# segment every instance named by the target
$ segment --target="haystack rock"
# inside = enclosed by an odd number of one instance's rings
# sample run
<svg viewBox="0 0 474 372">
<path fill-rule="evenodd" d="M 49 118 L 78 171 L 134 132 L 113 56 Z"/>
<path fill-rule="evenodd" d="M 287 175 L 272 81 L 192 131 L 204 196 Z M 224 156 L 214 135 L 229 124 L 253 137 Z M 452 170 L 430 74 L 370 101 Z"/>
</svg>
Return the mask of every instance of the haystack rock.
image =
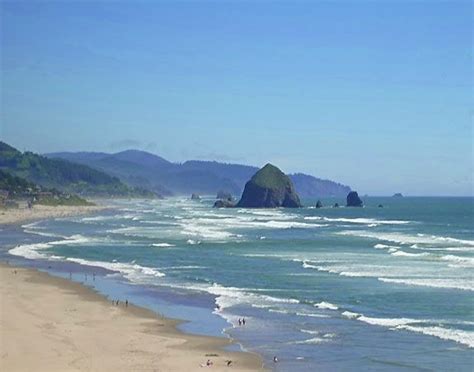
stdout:
<svg viewBox="0 0 474 372">
<path fill-rule="evenodd" d="M 289 177 L 282 172 L 279 168 L 271 164 L 267 164 L 255 174 L 246 184 L 241 198 L 236 207 L 249 208 L 274 208 L 278 207 L 297 208 L 302 206 L 299 197 L 296 192 L 293 184 Z"/>
</svg>

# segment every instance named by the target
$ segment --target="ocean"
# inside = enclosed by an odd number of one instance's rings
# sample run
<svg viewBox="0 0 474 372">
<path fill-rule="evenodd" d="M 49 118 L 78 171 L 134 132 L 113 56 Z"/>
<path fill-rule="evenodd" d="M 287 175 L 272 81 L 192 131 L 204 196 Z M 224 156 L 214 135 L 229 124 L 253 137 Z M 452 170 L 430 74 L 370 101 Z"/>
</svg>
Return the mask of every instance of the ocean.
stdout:
<svg viewBox="0 0 474 372">
<path fill-rule="evenodd" d="M 344 204 L 343 199 L 323 199 L 324 208 L 307 207 L 299 209 L 212 209 L 214 198 L 204 198 L 199 201 L 176 197 L 163 200 L 113 200 L 108 202 L 117 208 L 92 215 L 48 220 L 15 227 L 2 227 L 0 234 L 0 259 L 21 265 L 35 267 L 88 285 L 112 299 L 128 300 L 169 317 L 187 320 L 179 326 L 185 332 L 235 338 L 240 349 L 261 353 L 268 367 L 278 371 L 377 371 L 406 370 L 471 371 L 474 364 L 474 198 L 384 198 L 366 197 L 364 208 L 331 208 L 334 203 Z M 304 200 L 305 205 L 315 205 L 316 200 Z M 238 319 L 245 318 L 247 324 L 239 326 Z M 275 355 L 280 362 L 272 363 Z"/>
</svg>

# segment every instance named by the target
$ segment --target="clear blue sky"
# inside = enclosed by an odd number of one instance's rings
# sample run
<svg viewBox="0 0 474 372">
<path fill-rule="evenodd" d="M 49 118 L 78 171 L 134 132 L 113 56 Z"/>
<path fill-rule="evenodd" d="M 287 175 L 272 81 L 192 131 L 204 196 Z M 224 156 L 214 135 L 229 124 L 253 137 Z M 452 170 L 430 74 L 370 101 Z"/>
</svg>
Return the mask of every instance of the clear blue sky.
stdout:
<svg viewBox="0 0 474 372">
<path fill-rule="evenodd" d="M 44 152 L 70 150 L 117 151 L 128 148 L 139 148 L 156 153 L 170 160 L 207 159 L 256 165 L 272 162 L 288 172 L 301 171 L 348 184 L 363 194 L 454 195 L 472 195 L 473 157 L 472 5 L 470 1 L 349 1 L 303 2 L 239 1 L 125 2 L 1 2 L 1 64 L 2 84 L 0 137 L 21 150 Z"/>
</svg>

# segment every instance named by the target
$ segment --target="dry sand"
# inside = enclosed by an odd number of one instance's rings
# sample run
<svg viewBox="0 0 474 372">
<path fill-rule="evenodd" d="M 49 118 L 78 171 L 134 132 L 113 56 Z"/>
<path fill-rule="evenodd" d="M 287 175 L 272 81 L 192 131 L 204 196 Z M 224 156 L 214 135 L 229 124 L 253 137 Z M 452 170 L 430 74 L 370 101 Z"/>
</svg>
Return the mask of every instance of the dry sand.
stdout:
<svg viewBox="0 0 474 372">
<path fill-rule="evenodd" d="M 21 223 L 29 221 L 50 218 L 57 218 L 90 213 L 108 208 L 104 206 L 54 206 L 36 205 L 31 209 L 26 208 L 10 209 L 0 209 L 0 224 L 12 224 Z"/>
<path fill-rule="evenodd" d="M 84 286 L 31 269 L 15 268 L 0 263 L 0 371 L 183 371 L 187 372 L 204 370 L 227 371 L 263 370 L 260 356 L 249 353 L 226 352 L 221 349 L 232 341 L 224 339 L 183 334 L 175 329 L 176 321 L 163 318 L 152 312 L 135 306 L 113 305 L 104 297 Z M 211 367 L 200 367 L 209 359 L 214 363 Z M 225 366 L 228 359 L 234 361 L 230 367 Z"/>
</svg>

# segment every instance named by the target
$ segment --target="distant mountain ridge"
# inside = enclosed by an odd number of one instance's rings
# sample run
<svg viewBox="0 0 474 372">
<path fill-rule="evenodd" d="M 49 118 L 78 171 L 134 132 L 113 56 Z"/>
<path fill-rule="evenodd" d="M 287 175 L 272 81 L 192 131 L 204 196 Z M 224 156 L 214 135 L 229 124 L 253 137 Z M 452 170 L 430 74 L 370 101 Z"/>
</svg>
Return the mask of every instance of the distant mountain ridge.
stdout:
<svg viewBox="0 0 474 372">
<path fill-rule="evenodd" d="M 173 163 L 157 155 L 138 150 L 128 150 L 112 154 L 99 152 L 61 152 L 45 154 L 48 158 L 59 158 L 82 164 L 105 172 L 118 178 L 128 185 L 142 187 L 164 195 L 183 194 L 188 195 L 192 193 L 205 194 L 215 194 L 220 191 L 226 191 L 236 196 L 241 194 L 246 182 L 260 169 L 252 166 L 237 164 L 222 163 L 215 161 L 190 160 L 183 163 Z M 345 196 L 351 191 L 350 187 L 330 180 L 326 180 L 300 173 L 289 175 L 299 195 L 304 198 L 339 196 Z"/>
<path fill-rule="evenodd" d="M 12 175 L 47 188 L 53 188 L 65 192 L 91 196 L 116 197 L 124 197 L 135 196 L 152 197 L 154 196 L 150 191 L 139 189 L 133 189 L 123 183 L 117 178 L 85 164 L 79 164 L 63 159 L 57 158 L 53 159 L 26 151 L 23 153 L 11 146 L 5 143 L 0 141 L 0 169 Z"/>
</svg>

